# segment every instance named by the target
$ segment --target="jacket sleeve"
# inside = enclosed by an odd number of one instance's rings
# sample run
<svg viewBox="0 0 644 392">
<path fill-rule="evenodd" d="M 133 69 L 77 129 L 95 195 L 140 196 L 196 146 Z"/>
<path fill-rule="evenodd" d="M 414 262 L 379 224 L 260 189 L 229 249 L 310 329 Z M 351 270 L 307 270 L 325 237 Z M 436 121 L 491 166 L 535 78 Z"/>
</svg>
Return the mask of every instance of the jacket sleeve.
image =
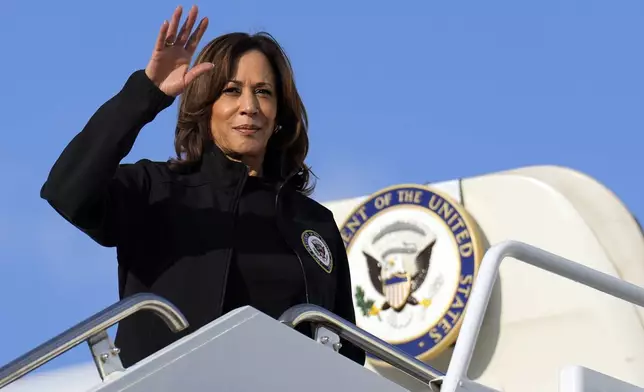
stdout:
<svg viewBox="0 0 644 392">
<path fill-rule="evenodd" d="M 334 311 L 335 314 L 354 324 L 356 323 L 352 292 L 352 287 L 349 264 L 347 254 L 339 230 L 336 231 L 336 251 L 337 258 L 336 262 L 337 276 L 336 293 Z M 365 364 L 365 351 L 344 339 L 340 351 L 341 354 L 362 366 Z"/>
<path fill-rule="evenodd" d="M 171 105 L 175 98 L 166 95 L 146 76 L 143 70 L 138 70 L 131 75 L 121 90 L 98 109 L 83 128 L 66 147 L 53 166 L 46 181 L 42 187 L 40 195 L 63 217 L 103 246 L 117 246 L 119 229 L 143 201 L 149 185 L 149 179 L 143 166 L 139 164 L 121 165 L 120 161 L 129 153 L 141 129 L 161 111 Z"/>
</svg>

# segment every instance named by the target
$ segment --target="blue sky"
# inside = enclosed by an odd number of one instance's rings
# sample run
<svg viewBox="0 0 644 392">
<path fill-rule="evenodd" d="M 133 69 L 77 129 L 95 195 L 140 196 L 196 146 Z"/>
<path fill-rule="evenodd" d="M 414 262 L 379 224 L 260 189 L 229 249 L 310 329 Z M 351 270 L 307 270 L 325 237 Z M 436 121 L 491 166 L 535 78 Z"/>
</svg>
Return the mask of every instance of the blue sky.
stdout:
<svg viewBox="0 0 644 392">
<path fill-rule="evenodd" d="M 326 201 L 365 194 L 396 183 L 447 180 L 537 164 L 552 164 L 572 167 L 593 176 L 614 191 L 639 218 L 644 217 L 642 170 L 644 163 L 644 4 L 641 0 L 437 1 L 376 2 L 331 0 L 323 2 L 238 0 L 234 1 L 198 1 L 202 14 L 210 17 L 210 26 L 202 43 L 224 32 L 268 30 L 283 44 L 294 65 L 297 83 L 310 116 L 311 151 L 308 160 L 319 179 L 315 199 Z M 0 97 L 0 113 L 3 123 L 0 163 L 3 167 L 4 185 L 0 197 L 0 324 L 0 366 L 117 300 L 115 250 L 101 248 L 64 221 L 38 195 L 52 163 L 100 104 L 117 92 L 132 71 L 146 66 L 159 26 L 179 2 L 164 0 L 142 2 L 115 0 L 98 2 L 3 0 L 0 15 L 0 36 L 4 37 L 0 74 L 6 91 Z M 173 154 L 172 143 L 176 103 L 145 128 L 126 162 L 144 157 L 164 160 Z M 52 362 L 47 369 L 90 360 L 87 348 L 82 346 Z"/>
</svg>

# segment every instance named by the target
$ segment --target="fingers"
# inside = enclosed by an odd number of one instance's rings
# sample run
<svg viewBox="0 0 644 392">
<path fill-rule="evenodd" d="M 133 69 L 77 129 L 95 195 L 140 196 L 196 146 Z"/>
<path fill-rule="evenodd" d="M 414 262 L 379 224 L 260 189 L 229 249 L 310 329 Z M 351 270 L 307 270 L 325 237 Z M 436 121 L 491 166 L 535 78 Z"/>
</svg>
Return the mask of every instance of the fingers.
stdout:
<svg viewBox="0 0 644 392">
<path fill-rule="evenodd" d="M 179 46 L 179 45 L 183 46 L 186 42 L 194 26 L 198 13 L 198 9 L 196 5 L 193 5 L 189 12 L 186 20 L 182 26 L 178 34 L 175 44 Z"/>
<path fill-rule="evenodd" d="M 161 27 L 156 41 L 154 49 L 155 51 L 159 51 L 163 50 L 165 46 L 166 38 L 169 26 L 168 22 L 164 20 L 164 21 Z"/>
<path fill-rule="evenodd" d="M 169 42 L 177 46 L 184 46 L 192 55 L 195 51 L 208 26 L 208 18 L 203 18 L 193 33 L 192 31 L 198 15 L 198 7 L 194 4 L 190 10 L 187 18 L 178 33 L 177 32 L 182 13 L 182 7 L 178 6 L 173 13 L 169 23 L 166 21 L 162 24 L 155 46 L 155 51 L 163 50 Z"/>
<path fill-rule="evenodd" d="M 181 18 L 182 12 L 182 7 L 178 6 L 173 13 L 171 18 L 166 36 L 164 42 L 173 43 L 176 39 L 178 27 Z"/>
<path fill-rule="evenodd" d="M 208 26 L 208 17 L 204 17 L 200 22 L 196 29 L 190 36 L 185 46 L 186 50 L 192 55 L 196 50 L 196 49 Z"/>
<path fill-rule="evenodd" d="M 184 78 L 184 82 L 186 86 L 192 82 L 195 78 L 204 73 L 210 70 L 214 67 L 213 63 L 205 62 L 199 64 L 195 66 L 187 72 Z"/>
</svg>

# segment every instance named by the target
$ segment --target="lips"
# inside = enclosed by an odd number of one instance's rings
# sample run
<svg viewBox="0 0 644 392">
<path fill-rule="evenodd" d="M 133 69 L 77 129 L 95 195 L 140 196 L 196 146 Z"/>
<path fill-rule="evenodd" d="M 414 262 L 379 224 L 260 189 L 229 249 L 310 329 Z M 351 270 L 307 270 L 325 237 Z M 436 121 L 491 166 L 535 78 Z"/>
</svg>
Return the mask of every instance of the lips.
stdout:
<svg viewBox="0 0 644 392">
<path fill-rule="evenodd" d="M 233 129 L 243 134 L 253 134 L 260 130 L 262 128 L 261 127 L 251 124 L 244 124 L 233 127 Z"/>
</svg>

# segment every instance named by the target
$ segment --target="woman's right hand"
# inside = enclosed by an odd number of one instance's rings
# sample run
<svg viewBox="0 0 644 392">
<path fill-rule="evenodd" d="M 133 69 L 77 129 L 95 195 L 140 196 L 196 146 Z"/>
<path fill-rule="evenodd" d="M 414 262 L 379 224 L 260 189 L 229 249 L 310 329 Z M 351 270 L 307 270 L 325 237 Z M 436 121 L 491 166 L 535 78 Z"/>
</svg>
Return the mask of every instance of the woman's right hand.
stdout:
<svg viewBox="0 0 644 392">
<path fill-rule="evenodd" d="M 182 93 L 187 85 L 198 76 L 213 68 L 213 63 L 201 63 L 189 70 L 190 61 L 208 25 L 208 19 L 203 17 L 195 31 L 191 33 L 198 15 L 198 9 L 194 5 L 190 10 L 187 19 L 177 34 L 177 30 L 182 14 L 182 7 L 178 6 L 175 10 L 169 23 L 165 20 L 162 25 L 150 60 L 145 70 L 146 76 L 167 95 L 175 97 Z"/>
</svg>

